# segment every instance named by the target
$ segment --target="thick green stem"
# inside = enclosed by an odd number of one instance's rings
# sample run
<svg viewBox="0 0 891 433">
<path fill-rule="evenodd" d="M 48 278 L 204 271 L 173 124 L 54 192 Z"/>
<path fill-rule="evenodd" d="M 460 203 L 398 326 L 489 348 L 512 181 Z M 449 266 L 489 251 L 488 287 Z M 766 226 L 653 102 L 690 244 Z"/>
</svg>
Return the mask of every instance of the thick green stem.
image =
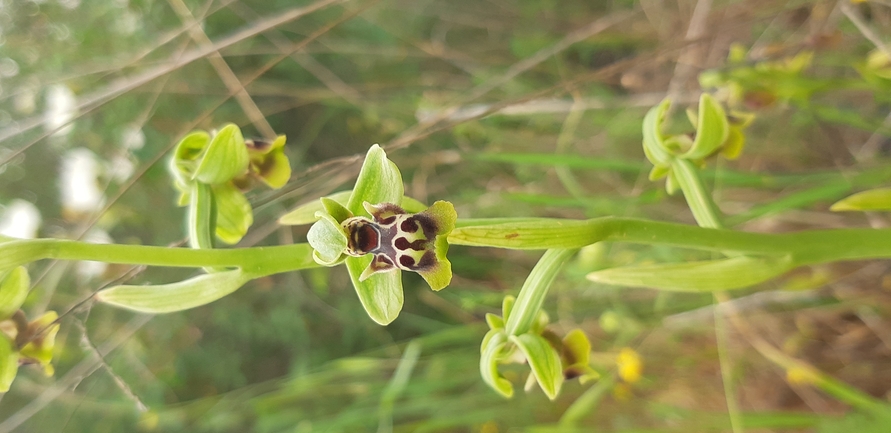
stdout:
<svg viewBox="0 0 891 433">
<path fill-rule="evenodd" d="M 721 220 L 721 214 L 701 179 L 698 169 L 689 160 L 683 159 L 675 159 L 672 163 L 672 169 L 691 211 L 699 226 L 711 228 L 723 228 L 724 226 Z"/>
<path fill-rule="evenodd" d="M 576 248 L 602 241 L 627 242 L 655 245 L 664 245 L 713 251 L 732 251 L 760 255 L 787 255 L 791 257 L 793 266 L 799 266 L 836 261 L 881 258 L 891 258 L 891 229 L 851 229 L 815 230 L 778 234 L 753 233 L 720 229 L 714 229 L 671 223 L 628 218 L 604 217 L 588 220 L 534 219 L 513 220 L 509 222 L 499 219 L 489 221 L 482 219 L 473 220 L 472 225 L 460 220 L 458 226 L 449 236 L 449 244 L 520 249 L 547 249 Z"/>
<path fill-rule="evenodd" d="M 229 249 L 196 249 L 133 245 L 103 244 L 94 244 L 76 241 L 55 239 L 38 239 L 0 243 L 0 268 L 8 268 L 41 259 L 84 260 L 99 261 L 109 263 L 178 267 L 237 267 L 254 276 L 261 276 L 318 266 L 312 258 L 312 248 L 307 244 L 297 244 L 281 246 Z"/>
</svg>

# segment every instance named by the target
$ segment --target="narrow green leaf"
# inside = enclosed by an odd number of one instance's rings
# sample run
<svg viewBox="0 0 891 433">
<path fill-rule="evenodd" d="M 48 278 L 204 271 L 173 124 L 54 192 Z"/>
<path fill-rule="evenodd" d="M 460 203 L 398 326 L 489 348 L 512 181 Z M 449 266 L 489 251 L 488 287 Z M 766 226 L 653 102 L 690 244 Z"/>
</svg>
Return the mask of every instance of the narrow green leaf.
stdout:
<svg viewBox="0 0 891 433">
<path fill-rule="evenodd" d="M 404 188 L 399 170 L 386 156 L 384 150 L 375 144 L 369 149 L 359 174 L 352 194 L 346 207 L 355 215 L 370 216 L 363 206 L 364 201 L 372 204 L 391 203 L 399 205 L 404 194 Z"/>
<path fill-rule="evenodd" d="M 884 211 L 891 210 L 891 188 L 878 188 L 857 193 L 847 197 L 833 204 L 830 208 L 831 211 Z"/>
<path fill-rule="evenodd" d="M 660 290 L 686 292 L 710 292 L 748 287 L 779 276 L 792 268 L 791 258 L 785 257 L 775 257 L 759 258 L 742 256 L 719 260 L 633 266 L 614 268 L 588 273 L 587 278 L 593 281 L 608 284 L 631 287 L 646 287 Z"/>
<path fill-rule="evenodd" d="M 8 391 L 17 374 L 19 361 L 19 354 L 13 347 L 13 342 L 8 339 L 1 331 L 0 334 L 0 393 L 4 393 Z"/>
<path fill-rule="evenodd" d="M 519 335 L 528 332 L 538 318 L 543 301 L 558 272 L 566 261 L 576 253 L 578 249 L 551 249 L 546 251 L 530 273 L 521 289 L 506 321 L 505 330 L 508 335 Z"/>
<path fill-rule="evenodd" d="M 298 207 L 279 218 L 279 224 L 286 225 L 300 225 L 311 224 L 316 221 L 315 212 L 325 209 L 319 200 L 314 200 Z M 429 207 L 427 205 L 415 199 L 405 196 L 401 200 L 401 207 L 409 213 L 414 213 L 421 212 Z M 334 193 L 325 198 L 332 199 L 345 207 L 353 190 Z"/>
<path fill-rule="evenodd" d="M 219 299 L 235 291 L 253 278 L 237 268 L 236 270 L 205 274 L 180 282 L 162 285 L 124 285 L 112 287 L 99 292 L 96 297 L 99 301 L 116 306 L 145 313 L 166 313 L 184 310 L 204 305 Z"/>
<path fill-rule="evenodd" d="M 0 278 L 0 321 L 11 317 L 17 310 L 19 310 L 27 297 L 30 286 L 30 280 L 27 269 L 23 266 L 19 266 L 3 274 Z"/>
<path fill-rule="evenodd" d="M 729 125 L 726 114 L 722 106 L 710 94 L 704 93 L 700 96 L 699 109 L 697 118 L 698 122 L 695 139 L 692 147 L 686 152 L 679 158 L 697 160 L 707 157 L 716 151 L 727 139 L 729 132 Z"/>
<path fill-rule="evenodd" d="M 246 234 L 253 221 L 253 213 L 250 203 L 241 191 L 230 183 L 213 185 L 214 202 L 216 210 L 215 233 L 220 240 L 228 244 L 236 244 Z"/>
<path fill-rule="evenodd" d="M 21 265 L 27 264 L 34 261 L 50 257 L 55 246 L 51 240 L 38 239 L 32 240 L 18 240 L 0 243 L 0 271 L 9 270 Z"/>
<path fill-rule="evenodd" d="M 382 325 L 387 325 L 396 319 L 403 306 L 403 291 L 400 271 L 376 273 L 363 281 L 359 281 L 359 277 L 368 266 L 373 258 L 371 254 L 360 257 L 348 257 L 345 261 L 353 284 L 364 308 L 373 321 Z"/>
<path fill-rule="evenodd" d="M 531 334 L 523 334 L 521 335 L 514 335 L 509 337 L 510 341 L 517 345 L 530 365 L 533 374 L 539 385 L 549 399 L 554 400 L 557 396 L 562 386 L 564 379 L 562 370 L 562 366 L 559 355 L 553 347 L 542 336 Z"/>
<path fill-rule="evenodd" d="M 509 295 L 504 297 L 502 305 L 502 317 L 504 321 L 508 320 L 513 307 L 516 301 L 516 297 Z"/>
<path fill-rule="evenodd" d="M 663 141 L 664 137 L 662 133 L 662 123 L 671 104 L 670 100 L 665 99 L 657 106 L 650 109 L 644 118 L 642 131 L 643 135 L 643 147 L 647 157 L 653 165 L 669 165 L 673 157 L 667 150 Z"/>
<path fill-rule="evenodd" d="M 344 253 L 348 242 L 347 236 L 339 223 L 331 216 L 319 210 L 319 220 L 311 226 L 307 234 L 308 243 L 314 248 L 314 257 L 319 264 L 329 266 L 336 264 Z"/>
<path fill-rule="evenodd" d="M 235 124 L 227 124 L 213 137 L 202 155 L 192 179 L 209 184 L 217 184 L 224 183 L 242 174 L 247 170 L 250 158 L 240 129 Z"/>
<path fill-rule="evenodd" d="M 506 398 L 511 398 L 513 394 L 513 388 L 512 384 L 498 373 L 498 360 L 500 353 L 506 344 L 506 338 L 503 332 L 499 330 L 490 330 L 484 338 L 481 348 L 480 371 L 483 381 L 494 390 Z"/>
</svg>

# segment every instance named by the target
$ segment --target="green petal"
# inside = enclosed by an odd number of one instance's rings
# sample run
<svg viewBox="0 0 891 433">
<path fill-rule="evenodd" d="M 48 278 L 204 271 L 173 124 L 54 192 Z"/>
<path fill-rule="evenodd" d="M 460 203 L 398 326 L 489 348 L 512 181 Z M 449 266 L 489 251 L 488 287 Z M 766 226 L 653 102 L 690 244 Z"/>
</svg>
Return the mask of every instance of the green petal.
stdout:
<svg viewBox="0 0 891 433">
<path fill-rule="evenodd" d="M 16 311 L 20 309 L 26 298 L 30 287 L 30 280 L 26 267 L 19 266 L 3 274 L 0 278 L 0 309 L 0 320 L 6 319 L 12 316 Z"/>
<path fill-rule="evenodd" d="M 394 272 L 377 273 L 362 281 L 358 280 L 373 258 L 371 254 L 360 257 L 347 257 L 345 261 L 353 284 L 364 308 L 370 317 L 378 324 L 386 325 L 395 320 L 402 308 L 403 302 L 403 291 L 400 271 Z"/>
<path fill-rule="evenodd" d="M 490 313 L 486 313 L 485 319 L 490 329 L 504 329 L 504 320 L 500 316 Z"/>
<path fill-rule="evenodd" d="M 17 374 L 19 361 L 19 353 L 13 347 L 13 342 L 8 339 L 1 331 L 0 334 L 0 394 L 8 391 Z"/>
<path fill-rule="evenodd" d="M 253 214 L 250 204 L 242 192 L 237 189 L 234 185 L 227 183 L 213 186 L 214 199 L 216 210 L 216 217 L 215 234 L 222 241 L 228 244 L 235 244 L 246 234 L 253 221 Z"/>
<path fill-rule="evenodd" d="M 286 225 L 300 225 L 311 224 L 316 221 L 315 212 L 326 209 L 318 200 L 313 200 L 298 207 L 278 219 L 279 224 Z M 416 213 L 421 212 L 428 208 L 427 205 L 415 199 L 403 195 L 401 202 L 401 206 L 407 213 Z M 335 201 L 345 207 L 353 190 L 336 192 L 326 197 Z"/>
<path fill-rule="evenodd" d="M 166 313 L 184 310 L 204 305 L 219 299 L 235 291 L 252 278 L 240 269 L 209 274 L 205 274 L 180 282 L 162 285 L 121 285 L 100 291 L 96 296 L 99 301 L 116 306 L 145 313 Z"/>
<path fill-rule="evenodd" d="M 193 176 L 194 180 L 209 184 L 218 184 L 227 182 L 246 171 L 249 164 L 249 155 L 240 129 L 235 124 L 227 124 L 213 137 L 204 152 Z"/>
<path fill-rule="evenodd" d="M 691 292 L 710 292 L 748 287 L 776 277 L 791 269 L 791 260 L 787 257 L 758 258 L 754 257 L 735 257 L 720 260 L 634 266 L 607 269 L 590 273 L 586 277 L 592 281 L 620 286 L 635 287 L 645 287 L 668 291 Z"/>
<path fill-rule="evenodd" d="M 348 241 L 347 236 L 339 223 L 331 216 L 320 211 L 318 211 L 319 220 L 311 226 L 307 234 L 307 240 L 314 250 L 313 256 L 317 263 L 327 266 L 331 266 L 338 263 L 346 248 Z"/>
<path fill-rule="evenodd" d="M 591 347 L 589 339 L 581 329 L 576 329 L 569 332 L 563 340 L 563 346 L 567 356 L 567 360 L 568 365 L 588 365 L 590 357 Z"/>
<path fill-rule="evenodd" d="M 891 188 L 879 188 L 856 193 L 837 202 L 830 207 L 830 211 L 884 211 L 891 210 Z"/>
<path fill-rule="evenodd" d="M 642 133 L 643 131 L 643 147 L 646 155 L 652 164 L 657 165 L 668 165 L 673 158 L 666 148 L 663 141 L 662 124 L 669 108 L 671 104 L 670 100 L 665 99 L 657 106 L 649 110 L 644 119 Z"/>
<path fill-rule="evenodd" d="M 515 303 L 516 299 L 515 297 L 509 295 L 504 297 L 502 305 L 502 318 L 507 321 Z"/>
<path fill-rule="evenodd" d="M 704 158 L 715 152 L 727 139 L 729 132 L 729 126 L 726 114 L 722 106 L 709 94 L 703 93 L 700 98 L 699 104 L 697 132 L 692 148 L 688 151 L 679 157 L 685 159 L 696 160 Z"/>
<path fill-rule="evenodd" d="M 256 168 L 256 172 L 260 179 L 269 186 L 274 189 L 278 189 L 286 185 L 290 179 L 292 172 L 289 160 L 282 150 L 274 150 L 271 154 L 266 156 L 260 166 Z"/>
<path fill-rule="evenodd" d="M 195 131 L 182 138 L 174 150 L 174 156 L 171 161 L 170 170 L 178 185 L 185 185 L 194 178 L 195 171 L 202 154 L 210 141 L 210 135 L 203 131 Z"/>
<path fill-rule="evenodd" d="M 552 346 L 542 336 L 531 334 L 523 334 L 509 337 L 510 341 L 517 345 L 527 360 L 538 383 L 549 399 L 554 400 L 557 396 L 562 386 L 564 380 L 561 362 L 559 356 Z"/>
<path fill-rule="evenodd" d="M 358 177 L 352 194 L 346 207 L 355 215 L 371 217 L 363 206 L 363 202 L 368 202 L 373 204 L 388 203 L 399 205 L 404 194 L 403 185 L 401 175 L 396 165 L 386 158 L 386 152 L 376 144 L 369 149 Z"/>
<path fill-rule="evenodd" d="M 349 218 L 353 217 L 353 214 L 344 206 L 335 200 L 324 197 L 320 199 L 326 213 L 332 217 L 339 224 Z"/>
<path fill-rule="evenodd" d="M 512 397 L 513 393 L 513 387 L 511 383 L 499 375 L 498 370 L 498 359 L 500 354 L 506 343 L 506 338 L 503 332 L 499 330 L 491 330 L 486 335 L 483 341 L 481 348 L 480 371 L 483 381 L 494 390 L 506 398 Z"/>
<path fill-rule="evenodd" d="M 48 311 L 39 318 L 33 321 L 29 324 L 29 328 L 35 332 L 39 332 L 38 337 L 27 344 L 20 350 L 20 356 L 39 363 L 43 368 L 47 376 L 51 376 L 54 372 L 51 364 L 56 336 L 60 328 L 60 323 L 54 323 L 58 318 L 58 314 L 54 311 Z"/>
</svg>

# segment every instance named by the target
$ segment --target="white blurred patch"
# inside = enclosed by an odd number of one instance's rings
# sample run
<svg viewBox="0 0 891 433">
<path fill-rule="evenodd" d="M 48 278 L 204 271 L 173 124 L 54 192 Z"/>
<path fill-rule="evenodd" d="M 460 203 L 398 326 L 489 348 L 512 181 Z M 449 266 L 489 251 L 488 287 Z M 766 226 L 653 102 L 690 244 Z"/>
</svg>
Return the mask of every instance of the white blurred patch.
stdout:
<svg viewBox="0 0 891 433">
<path fill-rule="evenodd" d="M 37 93 L 34 88 L 29 87 L 25 87 L 20 89 L 18 93 L 15 95 L 13 104 L 16 111 L 22 114 L 30 114 L 34 112 L 36 108 Z"/>
<path fill-rule="evenodd" d="M 89 261 L 79 261 L 76 266 L 77 275 L 82 279 L 86 280 L 102 276 L 108 268 L 108 264 L 103 262 Z M 92 228 L 84 237 L 82 241 L 97 244 L 108 244 L 112 243 L 112 239 L 106 231 L 98 228 Z"/>
<path fill-rule="evenodd" d="M 109 162 L 107 171 L 109 176 L 117 182 L 122 183 L 131 177 L 135 170 L 136 166 L 130 157 L 125 154 L 119 153 L 113 157 Z"/>
<path fill-rule="evenodd" d="M 145 135 L 142 130 L 142 129 L 134 125 L 130 125 L 125 127 L 121 135 L 121 146 L 124 150 L 131 151 L 140 149 L 144 146 L 146 139 Z"/>
<path fill-rule="evenodd" d="M 140 25 L 142 16 L 139 13 L 129 9 L 126 9 L 119 13 L 114 25 L 114 30 L 118 33 L 124 35 L 131 35 L 137 31 Z"/>
<path fill-rule="evenodd" d="M 81 0 L 57 0 L 58 4 L 65 8 L 71 10 L 75 9 L 81 4 Z"/>
<path fill-rule="evenodd" d="M 11 202 L 3 212 L 0 218 L 0 234 L 6 236 L 24 239 L 32 239 L 36 237 L 37 231 L 41 223 L 41 218 L 39 210 L 31 203 L 20 199 L 16 199 Z"/>
<path fill-rule="evenodd" d="M 76 214 L 90 212 L 104 205 L 104 197 L 98 186 L 97 181 L 99 165 L 98 159 L 94 153 L 84 148 L 76 148 L 67 152 L 63 158 L 60 173 L 60 186 L 62 206 L 64 211 Z"/>
<path fill-rule="evenodd" d="M 16 76 L 19 72 L 19 67 L 17 62 L 11 58 L 6 58 L 0 59 L 0 76 L 7 77 L 12 77 Z"/>
<path fill-rule="evenodd" d="M 44 114 L 44 127 L 48 132 L 57 131 L 52 135 L 59 136 L 63 136 L 69 134 L 73 128 L 73 123 L 70 123 L 74 118 L 76 114 L 76 101 L 74 93 L 67 86 L 60 84 L 55 84 L 48 87 L 46 95 L 46 110 Z"/>
</svg>

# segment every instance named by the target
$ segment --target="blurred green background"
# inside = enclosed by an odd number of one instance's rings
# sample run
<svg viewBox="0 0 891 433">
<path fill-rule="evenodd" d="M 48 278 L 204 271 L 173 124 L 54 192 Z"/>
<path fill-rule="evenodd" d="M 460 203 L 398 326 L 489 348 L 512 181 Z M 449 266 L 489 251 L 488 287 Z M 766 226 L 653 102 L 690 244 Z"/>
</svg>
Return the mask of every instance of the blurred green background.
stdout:
<svg viewBox="0 0 891 433">
<path fill-rule="evenodd" d="M 184 240 L 184 217 L 165 167 L 169 151 L 186 132 L 235 122 L 249 135 L 286 134 L 294 175 L 285 189 L 252 191 L 256 222 L 240 246 L 303 242 L 306 227 L 280 227 L 275 220 L 298 205 L 350 186 L 366 148 L 379 142 L 402 170 L 408 195 L 426 202 L 450 199 L 461 217 L 534 216 L 578 218 L 617 215 L 695 224 L 682 197 L 667 196 L 661 183 L 650 183 L 640 142 L 644 112 L 670 94 L 679 104 L 676 126 L 701 91 L 697 75 L 707 69 L 736 79 L 743 96 L 740 107 L 756 114 L 742 158 L 705 168 L 717 201 L 739 230 L 778 232 L 831 227 L 888 227 L 886 214 L 831 214 L 829 204 L 858 190 L 889 184 L 891 80 L 870 72 L 867 60 L 877 41 L 891 46 L 891 4 L 886 1 L 687 0 L 283 1 L 238 0 L 0 0 L 0 196 L 4 225 L 29 235 L 172 246 Z M 737 405 L 744 431 L 887 431 L 891 428 L 809 386 L 787 382 L 786 373 L 759 354 L 733 325 L 716 334 L 712 296 L 607 287 L 586 281 L 584 274 L 603 267 L 697 257 L 686 251 L 617 244 L 588 247 L 561 273 L 544 306 L 559 333 L 581 327 L 593 341 L 593 364 L 609 378 L 619 349 L 631 346 L 643 360 L 643 378 L 633 383 L 568 384 L 554 403 L 536 389 L 505 401 L 481 382 L 478 364 L 485 312 L 498 312 L 503 296 L 516 293 L 540 253 L 451 247 L 455 278 L 447 290 L 433 294 L 417 275 L 405 275 L 405 308 L 395 323 L 383 328 L 367 318 L 342 267 L 261 278 L 216 303 L 182 313 L 151 317 L 86 302 L 94 291 L 113 282 L 164 283 L 190 276 L 191 271 L 43 261 L 30 266 L 34 287 L 25 308 L 32 316 L 49 308 L 66 313 L 58 339 L 55 377 L 26 367 L 0 402 L 0 432 L 222 431 L 227 432 L 656 432 L 731 431 L 725 384 Z M 886 402 L 891 388 L 891 282 L 886 261 L 833 264 L 795 272 L 777 281 L 733 294 L 735 310 L 759 337 L 851 386 Z M 775 71 L 799 53 L 813 53 L 813 61 L 800 71 Z M 505 372 L 519 390 L 529 369 L 517 365 Z M 401 359 L 410 372 L 406 383 L 388 386 Z M 733 43 L 744 48 L 744 59 L 726 62 Z"/>
</svg>

